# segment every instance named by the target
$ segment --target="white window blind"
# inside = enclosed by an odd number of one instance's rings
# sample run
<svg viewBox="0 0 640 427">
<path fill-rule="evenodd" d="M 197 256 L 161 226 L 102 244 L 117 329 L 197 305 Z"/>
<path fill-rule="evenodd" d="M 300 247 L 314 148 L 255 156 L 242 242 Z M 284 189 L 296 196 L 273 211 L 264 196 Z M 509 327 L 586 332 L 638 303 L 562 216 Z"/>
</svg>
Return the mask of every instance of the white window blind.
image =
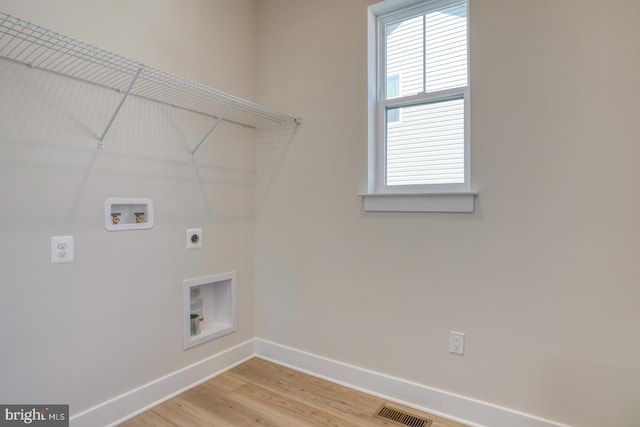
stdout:
<svg viewBox="0 0 640 427">
<path fill-rule="evenodd" d="M 379 23 L 382 50 L 381 75 L 378 81 L 384 85 L 394 84 L 394 87 L 380 87 L 379 116 L 383 125 L 380 134 L 379 185 L 383 190 L 404 187 L 408 189 L 442 187 L 468 189 L 468 146 L 466 129 L 468 107 L 467 1 L 432 2 L 422 6 L 381 17 Z M 402 85 L 395 86 L 395 81 L 402 81 Z"/>
</svg>

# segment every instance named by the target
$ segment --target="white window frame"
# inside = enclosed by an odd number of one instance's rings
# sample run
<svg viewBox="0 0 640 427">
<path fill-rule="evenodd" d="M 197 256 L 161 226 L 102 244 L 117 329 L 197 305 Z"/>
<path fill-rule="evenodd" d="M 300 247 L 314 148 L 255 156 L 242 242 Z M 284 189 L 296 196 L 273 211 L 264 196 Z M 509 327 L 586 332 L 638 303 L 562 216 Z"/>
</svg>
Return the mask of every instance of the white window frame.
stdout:
<svg viewBox="0 0 640 427">
<path fill-rule="evenodd" d="M 465 87 L 418 94 L 412 96 L 386 99 L 386 82 L 384 50 L 385 38 L 385 23 L 442 8 L 456 0 L 417 1 L 413 0 L 387 0 L 369 7 L 368 83 L 369 127 L 369 154 L 368 193 L 362 193 L 365 211 L 448 212 L 473 212 L 476 193 L 471 191 L 470 174 L 470 121 L 469 78 Z M 386 166 L 386 140 L 385 117 L 387 109 L 441 101 L 456 98 L 464 98 L 464 182 L 453 184 L 399 185 L 385 186 Z"/>
</svg>

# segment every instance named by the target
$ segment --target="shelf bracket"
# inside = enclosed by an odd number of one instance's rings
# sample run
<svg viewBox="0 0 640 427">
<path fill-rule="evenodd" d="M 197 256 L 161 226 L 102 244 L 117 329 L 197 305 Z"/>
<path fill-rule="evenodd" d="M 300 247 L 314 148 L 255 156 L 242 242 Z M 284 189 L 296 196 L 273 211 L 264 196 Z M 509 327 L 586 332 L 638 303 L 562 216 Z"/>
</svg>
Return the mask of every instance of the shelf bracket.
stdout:
<svg viewBox="0 0 640 427">
<path fill-rule="evenodd" d="M 103 141 L 106 135 L 114 121 L 126 99 L 129 96 L 130 92 L 144 67 L 144 65 L 140 65 L 135 75 L 117 107 L 101 137 L 99 139 L 98 148 L 103 148 Z"/>
<path fill-rule="evenodd" d="M 234 106 L 238 100 L 234 100 L 233 102 L 229 104 L 225 110 L 216 120 L 212 126 L 209 130 L 190 153 L 190 160 L 194 161 L 193 160 L 193 156 L 195 153 L 209 136 L 218 125 L 224 118 L 228 113 Z"/>
</svg>

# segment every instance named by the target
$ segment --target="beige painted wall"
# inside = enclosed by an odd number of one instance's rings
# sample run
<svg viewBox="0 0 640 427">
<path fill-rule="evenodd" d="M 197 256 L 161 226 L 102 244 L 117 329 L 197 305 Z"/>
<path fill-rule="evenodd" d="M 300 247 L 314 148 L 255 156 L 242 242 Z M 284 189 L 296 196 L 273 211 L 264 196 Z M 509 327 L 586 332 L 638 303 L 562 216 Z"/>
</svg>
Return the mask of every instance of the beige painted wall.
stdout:
<svg viewBox="0 0 640 427">
<path fill-rule="evenodd" d="M 579 426 L 636 426 L 640 391 L 640 315 L 638 198 L 634 196 L 640 181 L 638 129 L 640 114 L 640 2 L 620 0 L 605 3 L 592 1 L 471 0 L 471 102 L 472 186 L 480 194 L 474 214 L 419 214 L 363 213 L 358 193 L 367 189 L 366 58 L 366 8 L 370 1 L 260 0 L 258 90 L 260 101 L 303 116 L 304 122 L 286 153 L 256 220 L 257 335 L 281 344 L 542 417 Z M 448 331 L 466 332 L 466 354 L 462 357 L 448 354 Z"/>
<path fill-rule="evenodd" d="M 196 166 L 185 161 L 186 147 L 207 125 L 141 102 L 128 103 L 107 138 L 104 152 L 93 148 L 114 100 L 105 94 L 0 64 L 0 234 L 1 402 L 70 402 L 73 414 L 255 336 L 317 354 L 525 412 L 579 426 L 634 426 L 640 385 L 638 246 L 636 183 L 640 181 L 637 138 L 640 62 L 640 5 L 634 1 L 596 1 L 472 0 L 472 180 L 480 195 L 475 214 L 364 214 L 357 193 L 366 190 L 366 0 L 154 1 L 0 0 L 0 9 L 151 65 L 304 117 L 304 124 L 259 181 L 254 260 L 253 177 L 254 150 L 247 132 L 226 127 L 198 153 Z M 184 353 L 181 349 L 181 279 L 234 269 L 239 270 L 239 332 Z M 107 233 L 102 224 L 102 202 L 110 196 L 151 197 L 156 205 L 156 226 L 149 232 Z M 74 234 L 77 260 L 69 265 L 48 265 L 48 238 L 60 234 Z M 204 226 L 207 244 L 201 252 L 184 251 L 184 228 Z M 447 353 L 448 330 L 466 332 L 466 355 L 461 358 Z M 256 280 L 254 317 L 254 264 Z"/>
<path fill-rule="evenodd" d="M 97 150 L 97 139 L 116 107 L 117 95 L 1 61 L 0 70 L 0 241 L 0 403 L 69 403 L 73 415 L 254 337 L 254 146 L 252 133 L 240 127 L 221 125 L 196 155 L 194 164 L 188 160 L 188 146 L 193 147 L 212 124 L 212 119 L 203 120 L 159 105 L 129 98 L 105 139 L 105 149 Z M 148 1 L 0 0 L 0 10 L 148 64 L 241 96 L 254 97 L 256 16 L 254 1 Z M 238 332 L 183 352 L 182 348 L 182 279 L 234 270 L 238 270 Z M 155 204 L 155 227 L 149 231 L 106 232 L 103 222 L 103 203 L 107 197 L 149 197 Z M 49 265 L 49 236 L 68 234 L 75 237 L 75 261 L 71 264 Z M 204 249 L 185 250 L 185 229 L 192 227 L 204 227 Z"/>
</svg>

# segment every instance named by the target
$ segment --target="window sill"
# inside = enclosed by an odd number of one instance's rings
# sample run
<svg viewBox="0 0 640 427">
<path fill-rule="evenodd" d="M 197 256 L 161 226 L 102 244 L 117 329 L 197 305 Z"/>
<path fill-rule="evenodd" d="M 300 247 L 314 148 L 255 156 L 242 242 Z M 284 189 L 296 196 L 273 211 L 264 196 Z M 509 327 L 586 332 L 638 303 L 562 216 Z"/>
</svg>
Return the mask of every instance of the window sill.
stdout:
<svg viewBox="0 0 640 427">
<path fill-rule="evenodd" d="M 477 192 L 434 192 L 432 193 L 363 193 L 359 194 L 363 199 L 363 206 L 365 211 L 370 212 L 435 212 L 458 213 L 470 213 L 474 212 L 474 203 Z"/>
</svg>

